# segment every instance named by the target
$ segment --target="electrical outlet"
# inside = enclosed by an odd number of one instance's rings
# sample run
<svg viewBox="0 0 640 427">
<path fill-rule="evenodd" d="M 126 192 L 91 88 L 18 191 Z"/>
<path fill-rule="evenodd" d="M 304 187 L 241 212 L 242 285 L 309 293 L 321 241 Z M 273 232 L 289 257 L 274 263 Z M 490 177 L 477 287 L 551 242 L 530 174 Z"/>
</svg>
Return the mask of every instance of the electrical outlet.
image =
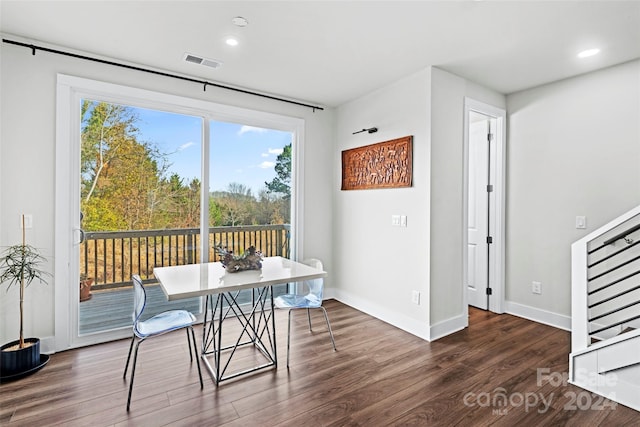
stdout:
<svg viewBox="0 0 640 427">
<path fill-rule="evenodd" d="M 412 302 L 417 305 L 421 304 L 420 303 L 420 292 L 415 290 L 413 291 L 412 292 Z"/>
<path fill-rule="evenodd" d="M 541 282 L 533 281 L 532 284 L 532 293 L 535 294 L 541 294 Z"/>
<path fill-rule="evenodd" d="M 392 226 L 400 226 L 400 220 L 401 222 L 400 215 L 392 215 L 392 221 L 391 219 Z"/>
</svg>

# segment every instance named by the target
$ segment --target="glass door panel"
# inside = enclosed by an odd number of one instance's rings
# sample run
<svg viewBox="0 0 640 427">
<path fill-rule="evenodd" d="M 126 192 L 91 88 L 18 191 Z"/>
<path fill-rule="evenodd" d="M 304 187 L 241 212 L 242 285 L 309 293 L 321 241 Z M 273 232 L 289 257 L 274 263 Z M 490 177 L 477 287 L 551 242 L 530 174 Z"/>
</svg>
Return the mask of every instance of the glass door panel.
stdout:
<svg viewBox="0 0 640 427">
<path fill-rule="evenodd" d="M 149 302 L 145 314 L 150 316 L 166 309 L 183 308 L 198 314 L 201 310 L 200 298 L 169 303 L 152 275 L 154 266 L 178 265 L 200 262 L 200 203 L 202 118 L 86 99 L 81 106 L 80 200 L 81 226 L 84 231 L 84 240 L 80 246 L 80 296 L 78 315 L 78 335 L 93 334 L 131 326 L 133 301 L 131 278 L 133 274 L 140 275 L 146 285 Z"/>
<path fill-rule="evenodd" d="M 209 198 L 209 261 L 217 261 L 221 259 L 218 248 L 225 249 L 238 256 L 253 246 L 265 256 L 281 256 L 288 258 L 291 252 L 291 163 L 293 133 L 289 132 L 228 122 L 210 121 Z M 274 295 L 285 293 L 286 285 L 274 286 Z M 251 292 L 247 291 L 240 296 L 248 302 L 251 297 Z"/>
</svg>

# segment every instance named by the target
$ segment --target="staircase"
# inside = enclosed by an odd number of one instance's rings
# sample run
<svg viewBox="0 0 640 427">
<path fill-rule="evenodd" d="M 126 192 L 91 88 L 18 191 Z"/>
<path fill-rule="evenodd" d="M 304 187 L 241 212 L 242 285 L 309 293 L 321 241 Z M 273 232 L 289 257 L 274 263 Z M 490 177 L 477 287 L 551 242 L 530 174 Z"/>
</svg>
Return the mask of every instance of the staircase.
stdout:
<svg viewBox="0 0 640 427">
<path fill-rule="evenodd" d="M 573 384 L 640 411 L 640 205 L 585 237 L 572 245 L 572 351 L 570 355 L 569 381 Z"/>
</svg>

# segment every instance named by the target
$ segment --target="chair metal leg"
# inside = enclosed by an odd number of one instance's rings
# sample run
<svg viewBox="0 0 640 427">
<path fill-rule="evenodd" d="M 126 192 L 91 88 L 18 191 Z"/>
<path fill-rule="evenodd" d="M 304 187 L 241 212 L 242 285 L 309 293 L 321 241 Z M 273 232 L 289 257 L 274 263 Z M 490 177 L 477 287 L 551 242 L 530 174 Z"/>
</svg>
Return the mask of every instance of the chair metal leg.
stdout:
<svg viewBox="0 0 640 427">
<path fill-rule="evenodd" d="M 310 332 L 312 332 L 312 328 L 310 314 L 310 310 L 311 309 L 307 308 L 307 312 L 309 327 Z"/>
<path fill-rule="evenodd" d="M 135 348 L 133 362 L 130 384 L 128 395 L 127 406 L 127 411 L 129 411 L 132 392 L 133 385 L 134 381 L 135 371 L 136 365 L 139 346 L 141 344 L 142 340 L 136 343 Z"/>
<path fill-rule="evenodd" d="M 288 310 L 288 330 L 287 349 L 287 368 L 289 368 L 289 360 L 290 346 L 291 326 L 291 318 L 292 310 Z"/>
<path fill-rule="evenodd" d="M 189 349 L 190 361 L 193 362 L 193 355 L 192 351 L 191 340 L 189 335 L 189 331 L 186 327 L 185 330 L 187 335 L 187 339 L 189 347 Z M 194 341 L 194 347 L 195 345 L 195 339 Z"/>
<path fill-rule="evenodd" d="M 203 382 L 200 364 L 200 359 L 197 353 L 197 348 L 195 335 L 194 331 L 193 326 L 192 326 L 188 328 L 191 330 L 191 334 L 193 341 L 193 352 L 195 353 L 198 370 L 201 389 L 203 389 Z M 190 346 L 190 356 L 191 354 L 191 344 Z M 190 359 L 193 360 L 193 357 Z M 188 335 L 188 330 L 187 333 Z M 188 339 L 189 341 L 189 336 Z"/>
<path fill-rule="evenodd" d="M 128 367 L 130 360 L 131 354 L 135 339 L 135 333 L 132 337 L 130 346 L 124 372 L 123 377 L 123 379 L 126 379 L 126 375 L 128 368 Z"/>
<path fill-rule="evenodd" d="M 331 340 L 333 345 L 334 351 L 337 351 L 334 338 L 330 324 L 326 310 L 323 306 L 320 306 L 324 314 L 325 319 L 329 330 Z"/>
</svg>

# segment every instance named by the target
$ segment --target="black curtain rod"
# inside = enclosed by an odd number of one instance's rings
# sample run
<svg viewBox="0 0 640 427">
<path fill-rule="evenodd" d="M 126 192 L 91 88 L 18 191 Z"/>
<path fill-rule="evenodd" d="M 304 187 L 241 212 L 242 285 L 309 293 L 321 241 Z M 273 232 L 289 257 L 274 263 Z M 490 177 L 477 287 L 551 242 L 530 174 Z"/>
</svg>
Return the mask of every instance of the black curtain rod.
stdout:
<svg viewBox="0 0 640 427">
<path fill-rule="evenodd" d="M 25 47 L 31 49 L 33 55 L 35 55 L 37 50 L 85 60 L 133 70 L 196 83 L 203 85 L 204 91 L 209 86 L 256 96 L 305 107 L 310 108 L 315 112 L 315 110 L 324 110 L 323 107 L 303 103 L 287 99 L 269 95 L 244 89 L 237 88 L 207 81 L 154 70 L 125 64 L 115 62 L 73 53 L 16 41 L 2 38 L 4 43 Z"/>
</svg>

